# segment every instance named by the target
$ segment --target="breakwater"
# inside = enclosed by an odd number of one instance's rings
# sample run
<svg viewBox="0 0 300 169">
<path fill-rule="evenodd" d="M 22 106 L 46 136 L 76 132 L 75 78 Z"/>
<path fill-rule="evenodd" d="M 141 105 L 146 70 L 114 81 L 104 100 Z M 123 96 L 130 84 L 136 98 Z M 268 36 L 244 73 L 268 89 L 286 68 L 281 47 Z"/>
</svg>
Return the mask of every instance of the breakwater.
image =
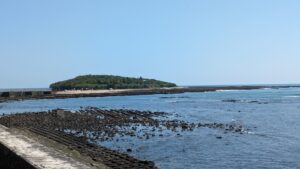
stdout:
<svg viewBox="0 0 300 169">
<path fill-rule="evenodd" d="M 40 90 L 28 89 L 24 90 L 20 89 L 21 90 L 1 90 L 0 93 L 0 102 L 3 101 L 10 100 L 27 99 L 33 99 L 44 98 L 53 97 L 53 93 L 50 89 L 48 90 Z"/>
<path fill-rule="evenodd" d="M 218 86 L 214 87 L 210 86 L 203 86 L 199 87 L 186 87 L 166 88 L 144 89 L 135 89 L 113 90 L 99 90 L 99 92 L 95 91 L 91 92 L 81 92 L 71 93 L 47 90 L 43 91 L 44 90 L 35 90 L 17 91 L 19 90 L 13 91 L 0 91 L 0 102 L 11 100 L 37 99 L 48 99 L 67 98 L 90 97 L 94 97 L 117 96 L 140 95 L 164 94 L 173 94 L 189 92 L 205 92 L 221 90 L 250 90 L 263 88 L 268 86 Z"/>
</svg>

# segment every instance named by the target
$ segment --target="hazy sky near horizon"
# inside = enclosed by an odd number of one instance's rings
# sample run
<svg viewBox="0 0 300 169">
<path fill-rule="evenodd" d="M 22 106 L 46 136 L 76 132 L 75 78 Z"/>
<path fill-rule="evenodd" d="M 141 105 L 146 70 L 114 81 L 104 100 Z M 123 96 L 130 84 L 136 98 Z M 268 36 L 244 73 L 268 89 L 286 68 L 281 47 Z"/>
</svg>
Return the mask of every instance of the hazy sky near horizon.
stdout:
<svg viewBox="0 0 300 169">
<path fill-rule="evenodd" d="M 72 78 L 78 75 L 91 74 L 110 74 L 137 77 L 141 76 L 174 82 L 180 85 L 254 84 L 291 83 L 300 83 L 300 0 L 251 0 L 246 1 L 236 0 L 115 0 L 91 0 L 87 1 L 77 0 L 51 0 L 46 1 L 36 0 L 0 0 L 0 88 L 47 87 L 52 82 Z"/>
</svg>

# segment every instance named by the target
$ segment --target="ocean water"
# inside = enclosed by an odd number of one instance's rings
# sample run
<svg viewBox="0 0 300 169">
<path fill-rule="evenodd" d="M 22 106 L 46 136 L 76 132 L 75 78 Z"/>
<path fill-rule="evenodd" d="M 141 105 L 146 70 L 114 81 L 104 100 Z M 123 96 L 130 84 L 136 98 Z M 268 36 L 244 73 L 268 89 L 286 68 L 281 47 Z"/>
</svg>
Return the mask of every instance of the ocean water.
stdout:
<svg viewBox="0 0 300 169">
<path fill-rule="evenodd" d="M 215 122 L 222 123 L 240 123 L 251 131 L 242 134 L 234 133 L 224 133 L 224 130 L 219 129 L 199 128 L 192 131 L 184 131 L 179 134 L 170 132 L 164 133 L 163 137 L 156 136 L 146 140 L 142 140 L 130 137 L 117 140 L 98 143 L 110 148 L 125 152 L 128 147 L 133 150 L 130 154 L 138 158 L 154 161 L 159 168 L 167 169 L 204 168 L 226 168 L 230 169 L 251 168 L 300 168 L 300 88 L 284 88 L 282 89 L 263 89 L 257 90 L 223 91 L 199 93 L 191 93 L 164 95 L 130 96 L 101 97 L 95 98 L 54 99 L 44 100 L 30 100 L 0 103 L 0 114 L 8 114 L 16 112 L 24 112 L 41 111 L 58 108 L 62 108 L 74 110 L 87 106 L 92 106 L 106 108 L 120 108 L 144 110 L 159 111 L 163 111 L 179 115 L 179 118 L 191 122 L 211 123 Z M 223 139 L 216 139 L 219 135 Z"/>
</svg>

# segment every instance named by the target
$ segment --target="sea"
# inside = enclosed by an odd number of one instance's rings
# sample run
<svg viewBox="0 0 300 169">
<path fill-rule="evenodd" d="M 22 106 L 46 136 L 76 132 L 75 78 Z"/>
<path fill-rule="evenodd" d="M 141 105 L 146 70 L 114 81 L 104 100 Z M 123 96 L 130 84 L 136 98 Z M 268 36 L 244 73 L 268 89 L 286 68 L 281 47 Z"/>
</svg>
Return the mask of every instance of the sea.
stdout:
<svg viewBox="0 0 300 169">
<path fill-rule="evenodd" d="M 164 133 L 163 137 L 157 136 L 142 140 L 135 137 L 129 137 L 122 139 L 116 139 L 104 142 L 97 142 L 101 145 L 113 149 L 127 153 L 126 149 L 130 148 L 133 150 L 129 154 L 140 159 L 154 161 L 157 167 L 164 169 L 204 169 L 208 168 L 241 169 L 245 169 L 270 168 L 275 169 L 290 168 L 295 169 L 300 168 L 300 88 L 295 87 L 274 89 L 268 88 L 256 90 L 221 90 L 213 92 L 171 94 L 166 95 L 162 94 L 152 95 L 128 96 L 100 97 L 82 98 L 52 99 L 12 101 L 0 103 L 0 115 L 5 114 L 44 111 L 59 108 L 74 110 L 89 106 L 107 109 L 132 109 L 168 112 L 175 117 L 190 122 L 213 123 L 237 123 L 249 129 L 243 133 L 225 132 L 221 129 L 203 128 L 197 128 L 191 131 L 180 131 L 180 134 L 171 132 Z"/>
</svg>

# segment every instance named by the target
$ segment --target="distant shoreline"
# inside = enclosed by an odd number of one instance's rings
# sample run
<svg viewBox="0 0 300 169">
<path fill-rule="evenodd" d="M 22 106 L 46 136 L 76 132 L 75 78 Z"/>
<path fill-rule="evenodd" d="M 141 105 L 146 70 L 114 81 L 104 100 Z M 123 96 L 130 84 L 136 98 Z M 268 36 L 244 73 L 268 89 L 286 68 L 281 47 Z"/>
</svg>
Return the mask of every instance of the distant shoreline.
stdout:
<svg viewBox="0 0 300 169">
<path fill-rule="evenodd" d="M 163 88 L 129 89 L 122 89 L 100 90 L 76 90 L 54 91 L 49 91 L 45 93 L 45 91 L 31 91 L 33 92 L 27 90 L 26 92 L 22 91 L 2 92 L 0 90 L 0 102 L 3 102 L 11 100 L 16 100 L 39 99 L 63 99 L 67 98 L 90 97 L 96 97 L 119 96 L 143 95 L 164 94 L 176 94 L 190 92 L 212 92 L 220 90 L 250 90 L 268 88 L 283 88 L 296 87 L 300 87 L 300 85 L 293 85 L 289 86 L 283 85 L 285 86 L 206 86 L 184 87 Z"/>
</svg>

